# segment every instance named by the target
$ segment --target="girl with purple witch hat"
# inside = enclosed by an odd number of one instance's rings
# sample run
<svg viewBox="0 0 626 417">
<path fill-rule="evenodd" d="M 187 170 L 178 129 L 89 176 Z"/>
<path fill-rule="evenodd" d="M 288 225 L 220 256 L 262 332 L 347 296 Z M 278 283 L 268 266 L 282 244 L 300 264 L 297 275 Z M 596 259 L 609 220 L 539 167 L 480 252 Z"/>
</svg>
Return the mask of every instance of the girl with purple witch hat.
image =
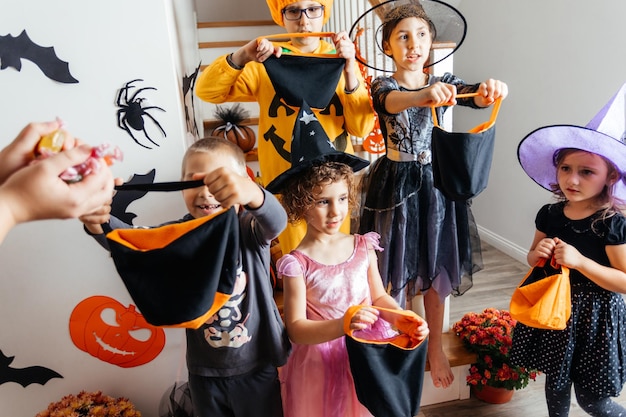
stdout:
<svg viewBox="0 0 626 417">
<path fill-rule="evenodd" d="M 626 379 L 626 304 L 620 293 L 626 293 L 626 219 L 622 212 L 626 195 L 624 172 L 626 168 L 626 147 L 624 143 L 626 84 L 586 127 L 567 125 L 546 126 L 533 131 L 522 140 L 518 148 L 518 157 L 523 169 L 538 184 L 554 193 L 559 202 L 544 205 L 537 214 L 535 236 L 527 256 L 529 265 L 535 265 L 540 258 L 554 258 L 557 263 L 570 268 L 572 313 L 565 330 L 542 330 L 518 323 L 514 329 L 511 359 L 517 365 L 538 369 L 546 374 L 545 392 L 549 415 L 563 417 L 569 414 L 572 384 L 579 406 L 592 416 L 609 416 L 626 415 L 626 409 L 609 398 L 619 395 Z"/>
</svg>

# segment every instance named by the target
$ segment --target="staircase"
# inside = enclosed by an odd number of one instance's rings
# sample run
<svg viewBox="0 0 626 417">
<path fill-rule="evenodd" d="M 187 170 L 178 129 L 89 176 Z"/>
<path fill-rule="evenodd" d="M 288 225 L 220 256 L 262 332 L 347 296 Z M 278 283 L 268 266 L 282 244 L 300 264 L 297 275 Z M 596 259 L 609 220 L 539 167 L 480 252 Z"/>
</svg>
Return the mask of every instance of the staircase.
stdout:
<svg viewBox="0 0 626 417">
<path fill-rule="evenodd" d="M 249 21 L 209 22 L 201 22 L 197 23 L 199 53 L 201 60 L 201 71 L 218 57 L 233 52 L 250 41 L 260 36 L 275 34 L 284 32 L 284 28 L 277 25 L 271 20 L 255 20 Z M 216 105 L 199 100 L 203 122 L 205 136 L 210 135 L 213 129 L 221 124 L 214 116 Z M 251 128 L 258 138 L 259 105 L 255 102 L 246 102 L 239 105 L 249 112 L 249 117 L 241 124 Z M 258 166 L 255 149 L 247 154 L 247 161 L 253 171 L 258 173 Z M 218 106 L 230 107 L 236 103 L 225 103 Z"/>
</svg>

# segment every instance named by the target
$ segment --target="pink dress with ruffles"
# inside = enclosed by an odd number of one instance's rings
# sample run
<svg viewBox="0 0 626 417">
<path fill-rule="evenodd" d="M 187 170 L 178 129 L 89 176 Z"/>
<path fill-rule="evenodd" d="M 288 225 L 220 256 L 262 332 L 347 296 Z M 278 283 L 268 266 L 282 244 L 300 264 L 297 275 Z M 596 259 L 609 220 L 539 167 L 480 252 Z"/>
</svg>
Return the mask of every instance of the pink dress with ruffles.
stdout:
<svg viewBox="0 0 626 417">
<path fill-rule="evenodd" d="M 285 417 L 372 417 L 370 413 L 357 399 L 349 364 L 344 336 L 331 341 L 313 345 L 303 345 L 293 344 L 293 350 L 286 365 L 281 369 L 280 375 Z M 379 234 L 372 232 L 363 235 L 355 235 L 355 248 L 349 259 L 337 265 L 323 265 L 296 250 L 284 256 L 277 263 L 278 274 L 284 279 L 303 275 L 305 280 L 307 307 L 306 305 L 307 318 L 311 320 L 325 320 L 342 318 L 349 306 L 361 304 L 371 305 L 371 296 L 368 281 L 368 271 L 369 263 L 368 248 L 379 250 Z"/>
</svg>

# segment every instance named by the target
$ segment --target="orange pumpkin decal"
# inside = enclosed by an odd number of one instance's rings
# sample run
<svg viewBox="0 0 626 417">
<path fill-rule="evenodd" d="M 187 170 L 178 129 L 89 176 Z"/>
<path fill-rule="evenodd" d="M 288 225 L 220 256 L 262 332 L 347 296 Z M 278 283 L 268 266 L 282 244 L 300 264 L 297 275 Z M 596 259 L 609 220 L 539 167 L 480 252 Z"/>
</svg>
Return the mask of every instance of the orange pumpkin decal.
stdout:
<svg viewBox="0 0 626 417">
<path fill-rule="evenodd" d="M 385 144 L 384 140 L 377 115 L 375 115 L 375 122 L 374 129 L 370 132 L 368 136 L 364 138 L 363 145 L 364 149 L 371 154 L 382 154 L 386 152 Z"/>
<path fill-rule="evenodd" d="M 79 303 L 74 309 L 71 315 L 69 325 L 70 335 L 73 342 L 78 348 L 101 360 L 124 368 L 135 367 L 149 362 L 158 356 L 165 346 L 165 332 L 160 328 L 150 325 L 131 303 L 127 308 L 114 299 L 104 296 L 92 296 Z"/>
</svg>

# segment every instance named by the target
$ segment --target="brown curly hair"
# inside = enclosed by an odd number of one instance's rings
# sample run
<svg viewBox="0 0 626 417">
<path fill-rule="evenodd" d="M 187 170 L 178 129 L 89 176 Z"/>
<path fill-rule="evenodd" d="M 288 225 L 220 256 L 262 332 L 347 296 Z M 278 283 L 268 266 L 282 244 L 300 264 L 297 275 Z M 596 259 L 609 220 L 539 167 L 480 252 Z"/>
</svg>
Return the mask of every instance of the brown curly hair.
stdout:
<svg viewBox="0 0 626 417">
<path fill-rule="evenodd" d="M 404 4 L 390 10 L 384 17 L 382 25 L 382 43 L 384 47 L 388 42 L 394 29 L 402 20 L 413 17 L 424 20 L 428 24 L 431 36 L 431 42 L 436 38 L 436 29 L 434 24 L 420 5 L 416 4 Z"/>
<path fill-rule="evenodd" d="M 353 207 L 356 201 L 355 181 L 353 169 L 345 164 L 337 162 L 323 162 L 323 163 L 315 165 L 301 173 L 287 182 L 280 197 L 281 202 L 287 213 L 289 221 L 293 224 L 301 221 L 309 210 L 314 207 L 317 195 L 321 192 L 321 188 L 325 185 L 342 181 L 346 182 L 348 189 L 348 202 L 350 207 Z"/>
</svg>

